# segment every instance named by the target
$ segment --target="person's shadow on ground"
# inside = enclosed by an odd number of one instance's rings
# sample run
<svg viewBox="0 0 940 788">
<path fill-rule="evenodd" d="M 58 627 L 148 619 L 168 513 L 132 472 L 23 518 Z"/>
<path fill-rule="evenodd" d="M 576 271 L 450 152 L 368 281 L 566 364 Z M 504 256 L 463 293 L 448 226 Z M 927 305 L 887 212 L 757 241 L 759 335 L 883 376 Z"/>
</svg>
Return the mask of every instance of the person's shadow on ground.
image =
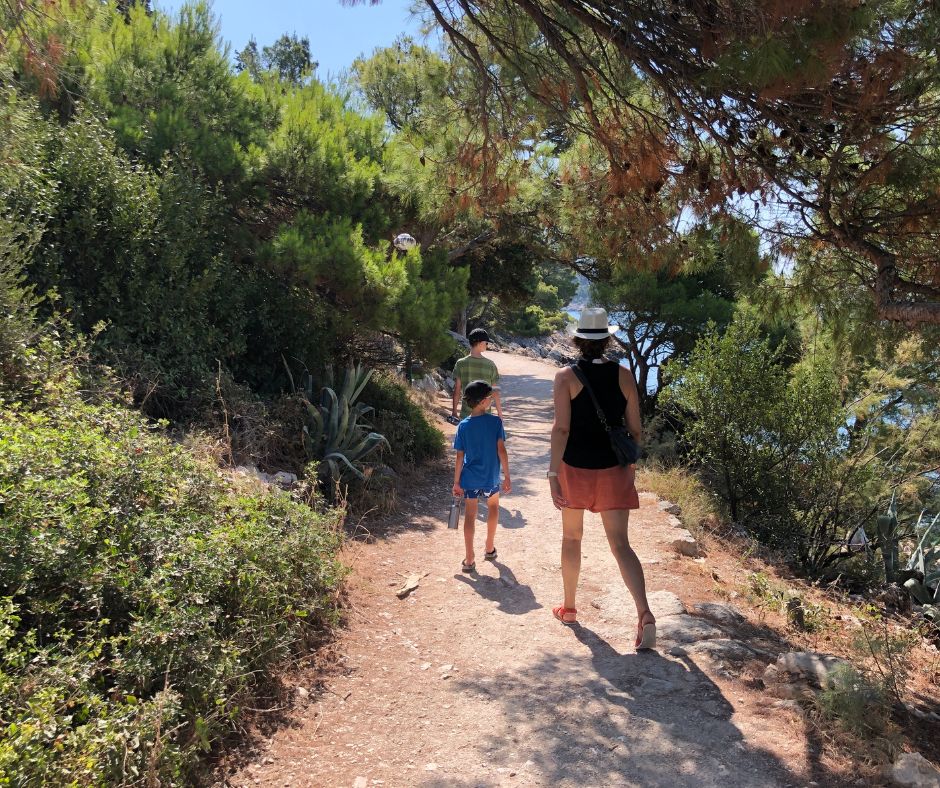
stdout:
<svg viewBox="0 0 940 788">
<path fill-rule="evenodd" d="M 542 607 L 536 600 L 533 592 L 530 586 L 519 583 L 512 571 L 508 566 L 498 561 L 491 562 L 499 570 L 499 576 L 495 578 L 488 575 L 476 573 L 455 575 L 456 579 L 471 587 L 477 594 L 484 598 L 498 603 L 497 611 L 513 615 L 521 615 Z"/>
<path fill-rule="evenodd" d="M 511 510 L 504 507 L 500 507 L 499 512 L 499 525 L 504 528 L 515 529 L 524 528 L 526 525 L 526 520 L 519 509 Z"/>
<path fill-rule="evenodd" d="M 511 529 L 517 529 L 526 527 L 526 520 L 521 511 L 517 508 L 513 510 L 501 505 L 499 507 L 498 523 L 499 527 Z M 477 523 L 485 523 L 488 516 L 488 503 L 484 501 L 478 508 L 476 519 Z"/>
</svg>

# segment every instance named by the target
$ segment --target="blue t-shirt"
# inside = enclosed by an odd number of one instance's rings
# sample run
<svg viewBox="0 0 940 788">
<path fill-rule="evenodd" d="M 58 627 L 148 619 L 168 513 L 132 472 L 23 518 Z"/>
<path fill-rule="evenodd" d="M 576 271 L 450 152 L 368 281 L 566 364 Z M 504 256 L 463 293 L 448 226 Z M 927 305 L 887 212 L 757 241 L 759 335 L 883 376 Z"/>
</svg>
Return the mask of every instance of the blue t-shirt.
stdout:
<svg viewBox="0 0 940 788">
<path fill-rule="evenodd" d="M 458 425 L 454 441 L 454 449 L 464 452 L 464 462 L 460 477 L 460 487 L 466 490 L 491 489 L 500 485 L 500 465 L 497 449 L 497 441 L 506 439 L 502 420 L 494 415 L 486 413 L 478 416 L 470 416 L 462 420 Z"/>
</svg>

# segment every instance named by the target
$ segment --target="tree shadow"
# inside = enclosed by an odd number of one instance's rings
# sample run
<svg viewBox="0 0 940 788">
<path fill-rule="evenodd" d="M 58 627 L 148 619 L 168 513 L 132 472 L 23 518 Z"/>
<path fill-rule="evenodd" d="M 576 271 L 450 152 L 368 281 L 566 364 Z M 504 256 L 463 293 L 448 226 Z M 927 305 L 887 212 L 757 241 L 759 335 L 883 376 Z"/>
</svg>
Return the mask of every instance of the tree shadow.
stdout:
<svg viewBox="0 0 940 788">
<path fill-rule="evenodd" d="M 499 576 L 495 578 L 484 574 L 474 573 L 469 575 L 463 573 L 455 575 L 456 579 L 471 587 L 476 593 L 485 599 L 498 603 L 497 611 L 513 615 L 521 615 L 543 607 L 536 600 L 531 587 L 519 583 L 512 571 L 508 566 L 498 561 L 491 562 L 499 570 Z"/>
<path fill-rule="evenodd" d="M 469 703 L 498 704 L 500 711 L 487 710 L 487 718 L 495 721 L 490 733 L 478 742 L 478 750 L 495 772 L 501 766 L 515 771 L 525 784 L 560 785 L 716 786 L 720 785 L 775 786 L 803 783 L 803 776 L 792 772 L 772 754 L 747 742 L 732 720 L 734 709 L 714 683 L 690 660 L 672 660 L 656 652 L 622 653 L 590 629 L 576 624 L 570 627 L 571 649 L 562 653 L 544 653 L 536 662 L 492 676 L 466 675 L 453 686 Z M 496 775 L 462 780 L 450 775 L 445 779 L 433 777 L 418 783 L 423 786 L 475 786 L 500 784 Z M 585 671 L 586 647 L 593 670 Z"/>
</svg>

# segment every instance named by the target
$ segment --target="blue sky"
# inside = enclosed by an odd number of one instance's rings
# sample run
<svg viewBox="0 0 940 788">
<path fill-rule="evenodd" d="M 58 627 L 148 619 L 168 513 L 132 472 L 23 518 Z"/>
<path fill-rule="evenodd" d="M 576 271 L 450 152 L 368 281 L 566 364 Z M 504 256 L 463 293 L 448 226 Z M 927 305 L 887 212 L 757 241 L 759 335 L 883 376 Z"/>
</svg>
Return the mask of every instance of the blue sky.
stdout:
<svg viewBox="0 0 940 788">
<path fill-rule="evenodd" d="M 350 7 L 341 4 L 338 0 L 216 0 L 211 4 L 215 15 L 221 21 L 221 36 L 232 45 L 233 52 L 239 50 L 254 36 L 260 47 L 273 42 L 283 33 L 292 33 L 309 38 L 312 58 L 320 64 L 317 75 L 321 80 L 336 75 L 351 64 L 361 53 L 369 54 L 377 47 L 390 45 L 402 33 L 406 32 L 418 38 L 419 21 L 408 13 L 412 0 L 384 0 L 378 5 L 363 4 Z M 155 0 L 154 7 L 172 14 L 183 4 L 183 0 Z"/>
</svg>

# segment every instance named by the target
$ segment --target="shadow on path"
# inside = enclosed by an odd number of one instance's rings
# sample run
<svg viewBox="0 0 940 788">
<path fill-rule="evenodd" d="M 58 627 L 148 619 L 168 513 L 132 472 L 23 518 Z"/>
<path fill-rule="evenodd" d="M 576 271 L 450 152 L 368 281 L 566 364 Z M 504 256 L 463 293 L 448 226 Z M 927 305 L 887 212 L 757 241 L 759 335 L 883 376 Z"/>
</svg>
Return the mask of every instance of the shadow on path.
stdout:
<svg viewBox="0 0 940 788">
<path fill-rule="evenodd" d="M 497 611 L 513 615 L 521 615 L 543 607 L 536 601 L 534 593 L 530 587 L 519 583 L 512 571 L 508 566 L 498 561 L 491 562 L 499 571 L 498 579 L 480 573 L 466 574 L 456 574 L 455 578 L 469 586 L 481 597 L 498 603 Z"/>
<path fill-rule="evenodd" d="M 476 744 L 494 767 L 507 767 L 540 785 L 575 786 L 600 785 L 677 786 L 767 787 L 802 783 L 802 777 L 789 771 L 776 757 L 747 743 L 731 719 L 734 711 L 715 684 L 693 662 L 672 660 L 654 652 L 622 653 L 590 629 L 577 625 L 571 627 L 570 648 L 566 653 L 543 654 L 537 662 L 517 670 L 508 669 L 493 678 L 482 675 L 467 677 L 456 684 L 462 695 L 498 704 L 502 711 L 492 718 L 500 721 L 490 735 Z M 419 783 L 426 787 L 496 785 L 491 779 L 448 779 L 429 778 Z M 589 659 L 594 671 L 585 671 L 585 659 Z"/>
</svg>

